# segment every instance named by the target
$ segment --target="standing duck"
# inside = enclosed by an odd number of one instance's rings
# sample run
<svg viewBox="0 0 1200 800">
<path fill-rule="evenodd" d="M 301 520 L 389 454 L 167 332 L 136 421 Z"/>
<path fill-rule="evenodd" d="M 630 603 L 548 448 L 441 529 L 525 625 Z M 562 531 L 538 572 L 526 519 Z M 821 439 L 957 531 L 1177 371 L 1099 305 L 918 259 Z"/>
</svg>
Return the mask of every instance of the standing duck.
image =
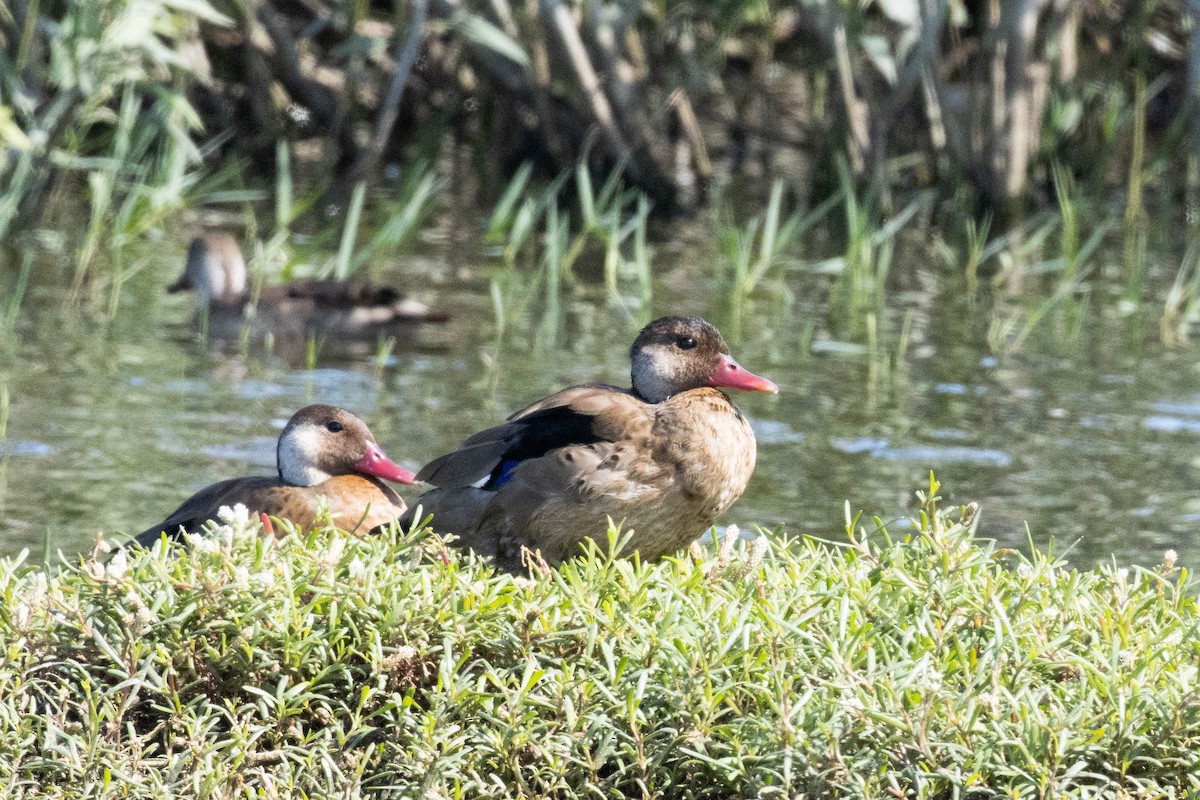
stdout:
<svg viewBox="0 0 1200 800">
<path fill-rule="evenodd" d="M 427 322 L 445 322 L 449 317 L 431 311 L 426 305 L 407 297 L 394 288 L 353 280 L 297 280 L 283 285 L 263 287 L 254 298 L 249 290 L 246 264 L 237 242 L 227 233 L 211 232 L 193 239 L 190 245 L 183 275 L 167 289 L 171 293 L 195 289 L 219 336 L 233 335 L 247 320 L 245 306 L 254 303 L 251 325 L 259 330 L 285 334 L 309 331 L 343 337 L 372 336 L 390 327 Z"/>
<path fill-rule="evenodd" d="M 522 547 L 540 551 L 547 563 L 556 564 L 577 553 L 585 539 L 605 537 L 609 519 L 634 532 L 627 548 L 649 561 L 681 549 L 702 534 L 742 494 L 755 467 L 756 447 L 751 427 L 735 405 L 716 387 L 776 393 L 775 383 L 744 370 L 731 356 L 719 330 L 701 318 L 672 316 L 657 319 L 641 330 L 631 349 L 632 389 L 592 383 L 568 388 L 515 413 L 508 422 L 473 435 L 458 450 L 426 464 L 416 478 L 439 487 L 420 496 L 422 511 L 432 513 L 434 530 L 458 535 L 465 546 L 495 557 L 504 568 L 518 569 Z"/>
<path fill-rule="evenodd" d="M 413 483 L 416 476 L 391 461 L 382 451 L 364 422 L 349 411 L 333 406 L 313 404 L 299 410 L 288 422 L 277 441 L 277 477 L 242 477 L 215 483 L 190 497 L 163 522 L 141 533 L 132 541 L 147 548 L 153 545 L 164 531 L 172 538 L 200 530 L 205 522 L 216 519 L 219 508 L 242 503 L 252 514 L 265 514 L 294 523 L 298 528 L 312 528 L 323 501 L 336 525 L 352 533 L 369 531 L 397 520 L 407 508 L 403 500 L 380 479 L 407 484 Z"/>
</svg>

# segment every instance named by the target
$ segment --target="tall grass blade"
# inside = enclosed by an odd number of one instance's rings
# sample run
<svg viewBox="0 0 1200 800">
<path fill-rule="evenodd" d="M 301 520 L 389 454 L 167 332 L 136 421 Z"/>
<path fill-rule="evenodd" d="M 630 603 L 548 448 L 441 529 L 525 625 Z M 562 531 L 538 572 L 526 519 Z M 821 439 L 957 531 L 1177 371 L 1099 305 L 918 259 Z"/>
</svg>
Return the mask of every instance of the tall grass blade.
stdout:
<svg viewBox="0 0 1200 800">
<path fill-rule="evenodd" d="M 366 192 L 366 182 L 359 182 L 354 188 L 343 229 L 338 252 L 335 262 L 334 277 L 340 280 L 346 280 L 352 272 L 352 258 Z"/>
<path fill-rule="evenodd" d="M 290 149 L 287 140 L 281 139 L 276 143 L 276 174 L 275 197 L 275 226 L 278 231 L 288 228 L 294 220 L 292 207 L 293 195 L 293 180 L 290 157 Z"/>
<path fill-rule="evenodd" d="M 14 330 L 27 287 L 33 261 L 33 251 L 26 250 L 23 254 L 21 265 L 16 284 L 8 300 L 2 323 L 3 331 L 7 334 L 11 334 Z"/>
<path fill-rule="evenodd" d="M 500 242 L 505 235 L 510 235 L 515 222 L 515 215 L 532 173 L 533 167 L 531 163 L 525 161 L 515 172 L 493 209 L 485 236 L 485 242 Z"/>
</svg>

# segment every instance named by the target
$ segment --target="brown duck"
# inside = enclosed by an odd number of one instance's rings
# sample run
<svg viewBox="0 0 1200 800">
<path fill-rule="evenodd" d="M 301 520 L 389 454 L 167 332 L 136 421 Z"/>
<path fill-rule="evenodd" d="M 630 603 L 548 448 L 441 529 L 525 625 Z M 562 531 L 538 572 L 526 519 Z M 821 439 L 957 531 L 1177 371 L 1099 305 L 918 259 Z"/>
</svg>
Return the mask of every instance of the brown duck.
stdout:
<svg viewBox="0 0 1200 800">
<path fill-rule="evenodd" d="M 643 559 L 656 559 L 686 546 L 704 531 L 741 496 L 755 467 L 756 445 L 750 426 L 735 405 L 717 387 L 777 393 L 775 383 L 744 370 L 729 354 L 729 348 L 716 328 L 700 318 L 664 317 L 645 326 L 631 348 L 632 389 L 591 383 L 566 389 L 513 414 L 508 422 L 473 435 L 459 449 L 426 465 L 416 477 L 437 487 L 419 498 L 423 513 L 432 513 L 434 530 L 458 535 L 465 545 L 496 558 L 504 568 L 519 568 L 522 546 L 538 551 L 552 565 L 577 553 L 585 538 L 604 538 L 609 519 L 634 532 L 627 551 L 637 551 Z"/>
<path fill-rule="evenodd" d="M 133 541 L 140 545 L 151 547 L 164 531 L 172 538 L 198 531 L 206 521 L 216 519 L 219 508 L 241 503 L 251 512 L 288 520 L 301 528 L 311 528 L 323 501 L 336 525 L 350 532 L 367 532 L 397 520 L 407 508 L 403 500 L 382 479 L 411 485 L 416 476 L 391 461 L 382 451 L 364 422 L 349 411 L 336 407 L 316 404 L 301 409 L 291 418 L 280 435 L 277 447 L 277 477 L 242 477 L 213 484 L 190 497 L 164 521 L 138 535 Z"/>
<path fill-rule="evenodd" d="M 449 316 L 431 311 L 427 306 L 390 287 L 352 280 L 297 280 L 283 285 L 262 287 L 255 298 L 249 290 L 246 265 L 237 242 L 227 233 L 211 232 L 193 239 L 190 245 L 183 275 L 167 289 L 171 293 L 195 289 L 208 312 L 210 325 L 218 336 L 231 335 L 247 322 L 246 307 L 253 302 L 254 310 L 249 320 L 254 329 L 286 334 L 308 331 L 346 337 L 374 335 L 389 327 L 428 322 L 445 322 Z"/>
</svg>

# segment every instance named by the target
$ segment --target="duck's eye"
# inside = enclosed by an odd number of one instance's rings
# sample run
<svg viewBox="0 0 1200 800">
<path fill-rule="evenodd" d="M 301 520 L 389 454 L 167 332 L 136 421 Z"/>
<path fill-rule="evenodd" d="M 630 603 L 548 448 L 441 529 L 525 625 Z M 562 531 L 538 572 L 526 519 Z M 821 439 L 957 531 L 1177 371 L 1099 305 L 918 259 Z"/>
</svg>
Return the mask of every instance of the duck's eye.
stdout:
<svg viewBox="0 0 1200 800">
<path fill-rule="evenodd" d="M 681 349 L 687 350 L 695 348 L 698 345 L 694 337 L 686 336 L 678 339 L 676 345 Z"/>
<path fill-rule="evenodd" d="M 336 433 L 343 431 L 344 427 L 342 423 L 335 421 L 328 421 L 325 426 L 327 430 L 331 432 Z"/>
</svg>

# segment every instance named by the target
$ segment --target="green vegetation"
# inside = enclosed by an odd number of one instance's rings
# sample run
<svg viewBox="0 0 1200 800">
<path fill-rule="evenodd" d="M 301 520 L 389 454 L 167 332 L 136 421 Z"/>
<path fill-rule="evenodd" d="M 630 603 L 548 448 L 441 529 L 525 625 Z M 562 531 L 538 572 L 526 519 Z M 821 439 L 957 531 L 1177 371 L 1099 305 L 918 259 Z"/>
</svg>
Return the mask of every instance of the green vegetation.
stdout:
<svg viewBox="0 0 1200 800">
<path fill-rule="evenodd" d="M 866 360 L 863 394 L 873 408 L 898 396 L 913 336 L 925 337 L 957 289 L 992 353 L 1014 353 L 1041 336 L 1053 352 L 1077 347 L 1092 313 L 1182 344 L 1200 321 L 1200 243 L 1181 200 L 1200 198 L 1200 128 L 1187 104 L 1200 74 L 1196 5 L 1174 0 L 835 0 L 642 3 L 484 0 L 236 2 L 229 0 L 22 0 L 0 4 L 0 238 L 15 244 L 0 309 L 0 346 L 11 352 L 49 263 L 67 263 L 59 282 L 112 319 L 134 274 L 155 260 L 128 256 L 126 245 L 175 227 L 183 209 L 218 209 L 244 242 L 256 285 L 302 272 L 343 277 L 392 257 L 453 215 L 452 247 L 475 246 L 491 290 L 497 338 L 537 309 L 539 340 L 557 342 L 579 297 L 645 319 L 663 282 L 655 247 L 677 243 L 690 272 L 672 283 L 728 298 L 731 339 L 770 294 L 775 325 L 789 320 L 796 286 L 816 275 L 824 318 L 798 321 Z M 648 566 L 596 553 L 549 574 L 502 576 L 423 530 L 348 541 L 331 528 L 268 545 L 237 519 L 187 552 L 122 553 L 49 573 L 17 562 L 0 562 L 0 781 L 15 796 L 288 795 L 366 789 L 424 797 L 539 796 L 1170 796 L 1200 792 L 1200 716 L 1193 696 L 1198 612 L 1187 577 L 1169 559 L 1155 572 L 1070 572 L 1054 557 L 1000 552 L 972 538 L 972 509 L 943 514 L 928 497 L 914 533 L 901 539 L 847 522 L 847 544 L 756 542 Z M 38 226 L 57 230 L 66 259 L 45 261 Z M 383 339 L 372 359 L 379 376 L 397 342 Z M 0 440 L 9 422 L 9 388 L 0 384 Z M 309 337 L 304 364 L 316 368 L 322 342 Z M 679 242 L 697 219 L 708 239 Z"/>
<path fill-rule="evenodd" d="M 884 797 L 1177 797 L 1200 790 L 1200 708 L 1194 697 L 1198 603 L 1171 552 L 1158 570 L 1073 571 L 1047 554 L 1024 557 L 973 539 L 974 505 L 948 513 L 937 508 L 933 482 L 913 531 L 899 538 L 879 525 L 869 533 L 847 514 L 846 543 L 742 541 L 652 566 L 593 552 L 557 570 L 514 578 L 450 549 L 426 530 L 350 540 L 330 528 L 269 542 L 237 516 L 189 549 L 125 552 L 48 573 L 15 561 L 0 563 L 0 778 L 11 797 L 358 795 L 359 791 L 411 797 Z"/>
<path fill-rule="evenodd" d="M 471 165 L 487 183 L 503 184 L 524 160 L 534 161 L 544 177 L 572 171 L 582 163 L 606 177 L 619 172 L 663 209 L 701 206 L 729 175 L 746 174 L 768 189 L 779 176 L 807 195 L 823 196 L 839 180 L 829 167 L 840 155 L 859 185 L 873 185 L 890 211 L 894 193 L 932 187 L 964 208 L 982 204 L 1006 216 L 1053 202 L 1044 190 L 1057 164 L 1079 176 L 1095 196 L 1117 189 L 1128 192 L 1124 215 L 1129 224 L 1145 226 L 1145 189 L 1182 188 L 1191 144 L 1200 144 L 1184 99 L 1195 94 L 1194 9 L 1180 0 L 1046 2 L 1042 0 L 842 0 L 625 3 L 487 0 L 423 0 L 375 4 L 347 0 L 246 4 L 222 0 L 119 0 L 57 4 L 23 0 L 0 12 L 0 142 L 7 150 L 0 167 L 0 234 L 16 216 L 34 220 L 50 192 L 74 176 L 86 176 L 95 225 L 129 217 L 130 203 L 144 211 L 166 208 L 192 190 L 199 176 L 216 174 L 232 181 L 250 163 L 268 166 L 277 141 L 319 143 L 319 184 L 344 208 L 358 186 L 380 184 L 380 167 L 431 159 L 449 143 L 469 145 Z"/>
<path fill-rule="evenodd" d="M 0 235 L 55 222 L 63 203 L 77 228 L 66 232 L 75 298 L 90 296 L 112 314 L 133 271 L 121 249 L 134 238 L 158 235 L 185 208 L 232 208 L 251 242 L 250 263 L 259 280 L 304 273 L 345 276 L 395 254 L 448 212 L 478 222 L 462 239 L 497 258 L 491 281 L 498 329 L 537 303 L 548 342 L 562 329 L 563 296 L 582 281 L 602 279 L 609 305 L 641 318 L 652 303 L 655 245 L 672 239 L 680 213 L 712 222 L 714 272 L 736 330 L 752 297 L 776 290 L 790 271 L 831 273 L 829 331 L 857 347 L 896 354 L 903 339 L 893 301 L 895 256 L 940 256 L 936 282 L 987 296 L 986 342 L 995 353 L 1021 350 L 1034 335 L 1067 349 L 1077 344 L 1085 317 L 1111 297 L 1122 320 L 1137 310 L 1139 330 L 1179 344 L 1200 319 L 1193 249 L 1179 261 L 1182 199 L 1200 200 L 1200 129 L 1186 102 L 1200 73 L 1194 10 L 1179 0 L 1057 2 L 960 0 L 829 0 L 643 4 L 437 0 L 383 4 L 326 0 L 303 3 L 149 0 L 54 4 L 23 0 L 0 11 Z M 0 331 L 12 330 L 28 273 L 15 268 Z M 926 234 L 915 254 L 902 239 L 911 228 Z M 1124 254 L 1118 266 L 1103 263 L 1113 248 Z"/>
<path fill-rule="evenodd" d="M 198 169 L 202 153 L 196 142 L 202 122 L 186 95 L 190 69 L 181 52 L 200 24 L 226 25 L 230 22 L 204 1 L 181 3 L 164 0 L 49 4 L 35 1 L 7 4 L 0 12 L 0 184 L 0 233 L 33 222 L 52 193 L 85 189 L 91 214 L 79 245 L 76 282 L 84 280 L 101 242 L 137 234 L 162 221 L 163 215 L 178 208 L 202 174 Z"/>
</svg>

